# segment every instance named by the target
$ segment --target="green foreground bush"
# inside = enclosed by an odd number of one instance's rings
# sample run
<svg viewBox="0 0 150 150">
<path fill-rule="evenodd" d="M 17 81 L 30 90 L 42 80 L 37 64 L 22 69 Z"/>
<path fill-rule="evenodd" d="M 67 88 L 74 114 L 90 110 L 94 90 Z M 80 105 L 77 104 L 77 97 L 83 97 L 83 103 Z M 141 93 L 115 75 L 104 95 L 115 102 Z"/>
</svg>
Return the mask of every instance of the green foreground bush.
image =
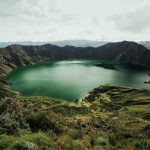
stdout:
<svg viewBox="0 0 150 150">
<path fill-rule="evenodd" d="M 82 139 L 83 135 L 82 131 L 73 129 L 70 129 L 67 133 L 71 138 L 75 140 L 78 139 Z"/>
<path fill-rule="evenodd" d="M 57 146 L 57 144 L 52 141 L 47 135 L 41 132 L 37 133 L 33 133 L 22 135 L 19 137 L 10 136 L 6 135 L 0 135 L 0 150 L 50 150 L 50 148 L 56 148 Z"/>
<path fill-rule="evenodd" d="M 35 114 L 32 114 L 28 117 L 27 122 L 28 122 L 30 127 L 32 130 L 32 131 L 36 131 L 40 130 L 44 131 L 51 130 L 57 134 L 61 133 L 60 127 L 58 127 L 57 123 L 48 117 L 48 115 L 44 113 L 39 113 Z"/>
<path fill-rule="evenodd" d="M 137 141 L 135 144 L 135 150 L 150 150 L 150 139 L 146 140 L 145 138 L 145 140 Z"/>
<path fill-rule="evenodd" d="M 78 140 L 73 140 L 72 142 L 68 143 L 65 150 L 85 150 L 85 148 L 84 144 L 83 144 Z"/>
<path fill-rule="evenodd" d="M 20 125 L 19 122 L 18 122 L 12 118 L 10 114 L 6 114 L 4 115 L 0 115 L 0 134 L 14 134 L 14 135 L 18 133 L 20 129 Z"/>
</svg>

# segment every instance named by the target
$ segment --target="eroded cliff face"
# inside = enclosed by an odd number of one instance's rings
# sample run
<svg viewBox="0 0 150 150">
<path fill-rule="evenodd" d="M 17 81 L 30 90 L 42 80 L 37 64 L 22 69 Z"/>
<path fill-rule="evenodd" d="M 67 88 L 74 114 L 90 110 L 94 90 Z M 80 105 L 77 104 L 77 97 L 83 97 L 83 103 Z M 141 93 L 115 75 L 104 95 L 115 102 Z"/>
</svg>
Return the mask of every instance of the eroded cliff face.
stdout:
<svg viewBox="0 0 150 150">
<path fill-rule="evenodd" d="M 97 59 L 114 60 L 122 63 L 135 64 L 142 65 L 140 66 L 150 67 L 150 50 L 149 50 L 143 46 L 138 44 L 134 42 L 132 42 L 122 41 L 124 42 L 110 43 L 97 48 L 89 47 L 85 48 L 77 47 L 70 46 L 60 47 L 53 45 L 48 44 L 40 46 L 30 46 L 16 45 L 12 45 L 2 49 L 0 49 L 0 64 L 4 64 L 11 67 L 12 68 L 15 66 L 19 66 L 31 64 L 35 62 L 46 60 L 54 60 L 75 59 Z"/>
</svg>

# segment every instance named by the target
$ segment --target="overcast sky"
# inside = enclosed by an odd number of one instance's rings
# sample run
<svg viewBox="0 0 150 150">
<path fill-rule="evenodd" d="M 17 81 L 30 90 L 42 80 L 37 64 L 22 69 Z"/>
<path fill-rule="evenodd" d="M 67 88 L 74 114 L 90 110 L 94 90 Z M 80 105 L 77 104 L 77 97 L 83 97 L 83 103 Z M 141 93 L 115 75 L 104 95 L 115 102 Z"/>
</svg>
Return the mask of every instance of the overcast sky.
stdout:
<svg viewBox="0 0 150 150">
<path fill-rule="evenodd" d="M 0 41 L 52 41 L 56 40 L 77 39 L 99 40 L 108 41 L 135 40 L 133 41 L 150 40 L 150 0 L 0 0 Z"/>
</svg>

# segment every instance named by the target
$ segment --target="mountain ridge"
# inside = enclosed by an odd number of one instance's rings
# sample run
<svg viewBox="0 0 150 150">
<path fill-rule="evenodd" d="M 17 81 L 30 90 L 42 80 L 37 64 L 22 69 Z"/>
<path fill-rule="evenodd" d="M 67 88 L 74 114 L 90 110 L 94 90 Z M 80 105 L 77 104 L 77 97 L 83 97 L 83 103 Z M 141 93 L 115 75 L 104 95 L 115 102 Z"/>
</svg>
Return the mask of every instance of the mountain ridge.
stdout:
<svg viewBox="0 0 150 150">
<path fill-rule="evenodd" d="M 145 67 L 149 67 L 150 65 L 150 50 L 149 50 L 143 46 L 134 42 L 125 41 L 121 41 L 123 42 L 109 43 L 104 45 L 97 48 L 91 47 L 85 47 L 87 48 L 70 46 L 60 47 L 55 45 L 47 44 L 39 46 L 35 46 L 15 45 L 17 44 L 8 46 L 5 48 L 1 48 L 0 51 L 1 56 L 0 57 L 0 62 L 5 64 L 9 63 L 16 65 L 16 66 L 25 65 L 31 64 L 38 61 L 49 60 L 54 60 L 75 59 L 101 59 L 119 61 L 117 62 L 124 63 L 140 65 Z"/>
<path fill-rule="evenodd" d="M 69 46 L 80 47 L 99 47 L 108 43 L 114 43 L 116 42 L 109 41 L 89 40 L 80 39 L 80 40 L 73 39 L 71 40 L 67 40 L 51 41 L 0 41 L 0 48 L 4 48 L 10 45 L 14 45 L 15 44 L 20 45 L 24 45 L 28 46 L 35 45 L 33 46 L 40 45 L 38 46 L 42 45 L 47 44 L 47 43 L 61 47 Z M 150 49 L 150 41 L 140 41 L 136 42 L 136 43 L 140 44 L 149 49 Z"/>
<path fill-rule="evenodd" d="M 0 42 L 0 48 L 3 48 L 13 44 L 22 45 L 28 45 L 28 46 L 32 45 L 36 46 L 34 45 L 43 45 L 48 43 L 54 45 L 58 45 L 56 46 L 63 47 L 69 45 L 69 46 L 80 47 L 90 47 L 90 46 L 94 47 L 98 47 L 103 45 L 109 42 L 105 41 L 97 41 L 91 40 L 93 41 L 89 40 L 62 40 L 60 41 L 44 41 L 46 42 L 39 41 L 33 42 L 35 41 L 22 41 L 10 42 L 12 41 L 8 42 Z"/>
<path fill-rule="evenodd" d="M 60 47 L 55 45 L 49 44 L 47 44 L 39 46 L 35 46 L 17 45 L 18 44 L 8 46 L 5 48 L 1 48 L 0 51 L 0 62 L 9 66 L 22 66 L 34 63 L 35 62 L 47 60 L 55 60 L 76 59 L 100 59 L 118 61 L 116 62 L 123 63 L 139 65 L 145 67 L 150 67 L 150 50 L 139 44 L 135 42 L 123 41 L 122 42 L 110 43 L 104 45 L 96 48 L 94 47 L 85 47 L 87 48 L 70 46 Z"/>
</svg>

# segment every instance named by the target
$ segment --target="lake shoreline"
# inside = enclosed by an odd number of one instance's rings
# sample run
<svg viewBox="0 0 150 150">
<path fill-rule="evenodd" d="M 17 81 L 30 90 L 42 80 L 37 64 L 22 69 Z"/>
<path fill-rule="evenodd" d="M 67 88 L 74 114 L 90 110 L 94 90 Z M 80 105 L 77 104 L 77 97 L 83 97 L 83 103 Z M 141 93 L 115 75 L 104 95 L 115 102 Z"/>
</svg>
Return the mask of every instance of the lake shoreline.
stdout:
<svg viewBox="0 0 150 150">
<path fill-rule="evenodd" d="M 77 60 L 70 61 L 66 60 L 68 61 L 45 62 L 41 64 L 31 65 L 28 67 L 23 67 L 14 70 L 9 74 L 8 74 L 6 78 L 8 82 L 13 83 L 11 86 L 12 91 L 20 92 L 24 96 L 46 96 L 75 101 L 77 98 L 80 102 L 83 97 L 87 95 L 88 91 L 98 86 L 97 83 L 104 84 L 108 83 L 112 85 L 122 86 L 126 86 L 136 88 L 150 88 L 144 82 L 145 81 L 144 74 L 147 74 L 148 71 L 143 70 L 136 68 L 136 69 L 129 66 L 114 63 L 113 65 L 108 61 L 101 61 L 95 60 L 97 61 Z M 80 98 L 83 91 L 85 91 L 85 95 Z M 141 82 L 143 81 L 141 86 Z"/>
</svg>

